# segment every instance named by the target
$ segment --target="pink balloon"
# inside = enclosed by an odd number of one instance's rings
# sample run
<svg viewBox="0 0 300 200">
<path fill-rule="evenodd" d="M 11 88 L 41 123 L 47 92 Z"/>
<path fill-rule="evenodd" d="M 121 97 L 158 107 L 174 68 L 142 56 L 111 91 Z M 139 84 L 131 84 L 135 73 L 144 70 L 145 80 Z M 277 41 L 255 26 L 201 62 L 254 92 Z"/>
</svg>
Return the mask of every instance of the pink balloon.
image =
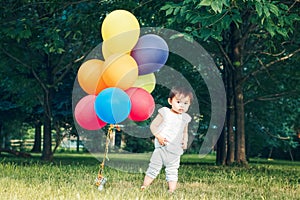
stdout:
<svg viewBox="0 0 300 200">
<path fill-rule="evenodd" d="M 96 130 L 100 129 L 106 125 L 106 123 L 101 120 L 96 114 L 95 110 L 94 109 L 94 104 L 96 97 L 95 95 L 88 95 L 84 97 L 77 103 L 77 104 L 74 112 L 75 118 L 78 124 L 83 128 L 89 130 Z"/>
<path fill-rule="evenodd" d="M 130 97 L 131 105 L 131 110 L 129 115 L 128 118 L 134 121 L 143 121 L 147 119 L 153 114 L 155 107 L 155 103 L 153 98 L 151 94 L 147 91 L 141 88 L 133 87 L 131 87 L 125 91 L 128 95 Z"/>
</svg>

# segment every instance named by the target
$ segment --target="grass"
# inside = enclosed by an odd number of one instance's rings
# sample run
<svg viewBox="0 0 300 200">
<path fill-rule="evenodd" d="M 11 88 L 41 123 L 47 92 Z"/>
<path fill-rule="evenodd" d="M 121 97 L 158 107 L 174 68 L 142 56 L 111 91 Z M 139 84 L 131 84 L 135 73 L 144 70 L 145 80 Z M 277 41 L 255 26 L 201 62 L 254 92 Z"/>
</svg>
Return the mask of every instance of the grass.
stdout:
<svg viewBox="0 0 300 200">
<path fill-rule="evenodd" d="M 22 159 L 13 157 L 6 155 L 0 157 L 0 199 L 20 199 L 24 200 L 39 199 L 82 199 L 86 200 L 93 199 L 183 199 L 228 199 L 232 200 L 239 199 L 277 199 L 283 200 L 300 199 L 300 162 L 270 161 L 259 159 L 251 160 L 250 164 L 247 168 L 218 166 L 214 165 L 214 156 L 209 156 L 200 160 L 197 155 L 184 155 L 182 158 L 182 164 L 179 171 L 179 181 L 178 188 L 175 193 L 171 195 L 167 193 L 167 185 L 165 181 L 165 175 L 163 171 L 148 189 L 141 192 L 139 188 L 144 178 L 144 173 L 129 173 L 106 166 L 105 171 L 105 176 L 109 178 L 104 191 L 98 191 L 94 183 L 99 167 L 99 161 L 93 156 L 89 154 L 56 154 L 54 162 L 50 163 L 42 162 L 37 155 L 30 159 Z M 134 166 L 135 160 L 138 165 L 142 159 L 148 163 L 148 157 L 143 155 L 137 157 L 133 157 L 125 154 L 111 155 L 108 164 L 116 160 L 128 162 L 132 161 Z"/>
</svg>

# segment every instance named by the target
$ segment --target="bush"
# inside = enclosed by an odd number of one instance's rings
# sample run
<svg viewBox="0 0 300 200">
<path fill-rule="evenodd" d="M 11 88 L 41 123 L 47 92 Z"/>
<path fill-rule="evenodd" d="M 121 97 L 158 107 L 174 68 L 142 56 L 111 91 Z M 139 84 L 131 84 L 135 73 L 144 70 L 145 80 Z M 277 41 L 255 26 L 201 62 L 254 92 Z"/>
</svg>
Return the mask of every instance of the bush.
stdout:
<svg viewBox="0 0 300 200">
<path fill-rule="evenodd" d="M 134 153 L 142 153 L 152 151 L 154 150 L 153 138 L 139 138 L 131 136 L 127 134 L 125 134 L 124 137 L 125 145 L 124 150 Z"/>
</svg>

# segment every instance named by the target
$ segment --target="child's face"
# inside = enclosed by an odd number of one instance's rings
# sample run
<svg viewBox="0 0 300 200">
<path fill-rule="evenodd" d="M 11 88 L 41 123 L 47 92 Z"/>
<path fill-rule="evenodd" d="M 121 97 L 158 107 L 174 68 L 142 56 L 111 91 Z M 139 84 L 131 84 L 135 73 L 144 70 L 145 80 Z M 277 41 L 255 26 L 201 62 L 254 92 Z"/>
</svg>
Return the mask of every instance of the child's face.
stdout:
<svg viewBox="0 0 300 200">
<path fill-rule="evenodd" d="M 171 100 L 169 97 L 168 101 L 171 106 L 172 106 L 172 110 L 179 114 L 187 112 L 187 111 L 189 108 L 191 102 L 189 101 L 191 101 L 189 96 L 177 95 L 175 95 Z"/>
</svg>

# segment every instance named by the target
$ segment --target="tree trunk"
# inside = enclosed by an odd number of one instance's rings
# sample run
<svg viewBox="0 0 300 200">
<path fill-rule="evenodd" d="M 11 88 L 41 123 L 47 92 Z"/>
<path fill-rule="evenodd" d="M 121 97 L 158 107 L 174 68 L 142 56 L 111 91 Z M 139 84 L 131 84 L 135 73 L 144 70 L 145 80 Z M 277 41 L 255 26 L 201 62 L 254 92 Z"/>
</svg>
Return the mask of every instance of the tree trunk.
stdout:
<svg viewBox="0 0 300 200">
<path fill-rule="evenodd" d="M 243 88 L 241 84 L 238 84 L 236 88 L 236 132 L 237 136 L 236 140 L 237 148 L 237 152 L 236 157 L 237 155 L 236 162 L 239 164 L 245 165 L 247 164 L 246 153 L 246 148 L 245 133 L 245 129 L 244 120 L 245 122 L 244 115 L 245 115 L 244 111 L 243 92 Z"/>
<path fill-rule="evenodd" d="M 237 26 L 232 26 L 232 44 L 231 42 L 232 50 L 232 55 L 231 59 L 234 67 L 233 80 L 234 85 L 233 86 L 235 105 L 236 140 L 236 156 L 235 160 L 238 164 L 247 165 L 246 154 L 245 137 L 244 114 L 245 116 L 244 109 L 243 86 L 241 81 L 243 74 L 243 66 L 242 53 L 244 48 L 244 44 L 245 38 L 242 38 L 241 30 L 235 27 Z"/>
<path fill-rule="evenodd" d="M 42 160 L 50 161 L 53 159 L 52 144 L 52 103 L 52 98 L 54 90 L 52 86 L 53 86 L 53 80 L 52 69 L 51 64 L 48 59 L 49 59 L 47 55 L 45 59 L 46 60 L 47 66 L 47 71 L 46 84 L 44 84 L 43 93 L 44 91 L 44 101 L 43 105 L 44 111 L 44 126 L 43 143 Z"/>
<path fill-rule="evenodd" d="M 53 159 L 52 144 L 52 124 L 51 126 L 52 120 L 52 103 L 51 105 L 52 100 L 52 96 L 54 91 L 52 87 L 51 88 L 52 82 L 52 77 L 50 68 L 47 68 L 47 82 L 49 83 L 50 87 L 45 88 L 44 91 L 44 106 L 43 104 L 44 110 L 44 134 L 42 158 L 42 160 L 50 161 Z"/>
<path fill-rule="evenodd" d="M 217 165 L 225 165 L 226 163 L 226 155 L 227 149 L 226 145 L 227 141 L 226 143 L 227 137 L 226 130 L 224 127 L 223 130 L 220 136 L 220 137 L 217 142 L 217 162 L 216 160 Z"/>
<path fill-rule="evenodd" d="M 80 150 L 80 138 L 79 134 L 76 135 L 77 141 L 76 145 L 77 143 L 76 148 L 76 152 L 79 152 Z"/>
<path fill-rule="evenodd" d="M 235 160 L 235 136 L 235 132 L 234 128 L 235 124 L 235 113 L 234 94 L 233 89 L 235 85 L 234 83 L 233 76 L 233 72 L 232 68 L 228 69 L 227 70 L 227 95 L 227 106 L 228 104 L 227 111 L 227 120 L 226 127 L 227 125 L 228 139 L 227 137 L 228 143 L 228 148 L 227 153 L 226 164 L 229 165 L 233 164 Z"/>
<path fill-rule="evenodd" d="M 42 124 L 40 120 L 36 120 L 35 123 L 35 134 L 34 145 L 31 151 L 31 152 L 40 153 L 41 153 L 41 140 L 42 142 L 41 138 L 42 140 L 41 133 L 41 126 Z"/>
<path fill-rule="evenodd" d="M 52 146 L 52 138 L 51 129 L 52 131 L 51 124 L 51 119 L 50 98 L 50 94 L 49 94 L 51 90 L 48 90 L 48 94 L 47 91 L 44 98 L 44 122 L 43 143 L 42 160 L 50 161 L 53 159 Z"/>
<path fill-rule="evenodd" d="M 235 116 L 234 118 L 234 113 L 233 104 L 231 108 L 228 108 L 229 116 L 227 125 L 228 135 L 228 146 L 227 155 L 226 164 L 229 165 L 233 164 L 235 160 L 235 141 L 236 137 L 235 136 L 235 132 L 233 128 L 234 126 L 234 122 Z"/>
<path fill-rule="evenodd" d="M 217 155 L 217 164 L 224 164 L 221 159 L 222 155 L 226 155 L 226 165 L 230 165 L 234 163 L 245 165 L 247 164 L 246 156 L 245 139 L 244 113 L 243 86 L 241 82 L 238 81 L 242 78 L 243 66 L 242 54 L 244 46 L 244 38 L 241 37 L 241 33 L 239 29 L 232 25 L 231 30 L 231 36 L 229 46 L 223 48 L 229 50 L 228 56 L 229 60 L 225 61 L 224 66 L 224 80 L 226 87 L 227 101 L 226 130 L 227 139 L 221 137 L 217 145 L 225 146 L 226 148 L 221 152 L 216 152 L 221 155 Z"/>
</svg>

